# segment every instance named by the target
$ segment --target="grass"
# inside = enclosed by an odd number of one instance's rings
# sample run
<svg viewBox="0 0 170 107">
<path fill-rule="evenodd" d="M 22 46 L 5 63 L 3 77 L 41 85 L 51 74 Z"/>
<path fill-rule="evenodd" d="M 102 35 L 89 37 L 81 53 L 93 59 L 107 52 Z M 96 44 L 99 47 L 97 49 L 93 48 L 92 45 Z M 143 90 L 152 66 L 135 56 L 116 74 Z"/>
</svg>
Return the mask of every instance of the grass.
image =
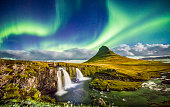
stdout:
<svg viewBox="0 0 170 107">
<path fill-rule="evenodd" d="M 136 90 L 141 87 L 141 83 L 139 82 L 126 82 L 128 81 L 124 82 L 126 81 L 112 80 L 107 80 L 99 79 L 95 79 L 90 83 L 90 87 L 93 88 L 97 89 L 101 91 L 106 91 L 117 90 L 115 91 L 129 90 L 129 91 L 132 90 Z"/>
</svg>

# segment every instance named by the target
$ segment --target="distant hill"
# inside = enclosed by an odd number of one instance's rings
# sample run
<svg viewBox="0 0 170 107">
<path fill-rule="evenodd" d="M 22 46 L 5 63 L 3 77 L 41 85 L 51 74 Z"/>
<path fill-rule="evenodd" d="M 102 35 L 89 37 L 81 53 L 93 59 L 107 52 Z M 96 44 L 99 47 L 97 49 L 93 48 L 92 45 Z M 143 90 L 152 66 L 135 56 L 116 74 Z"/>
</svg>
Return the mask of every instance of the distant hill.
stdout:
<svg viewBox="0 0 170 107">
<path fill-rule="evenodd" d="M 164 59 L 170 59 L 170 56 L 162 56 L 158 57 L 154 57 L 142 58 L 142 60 L 151 60 Z"/>
</svg>

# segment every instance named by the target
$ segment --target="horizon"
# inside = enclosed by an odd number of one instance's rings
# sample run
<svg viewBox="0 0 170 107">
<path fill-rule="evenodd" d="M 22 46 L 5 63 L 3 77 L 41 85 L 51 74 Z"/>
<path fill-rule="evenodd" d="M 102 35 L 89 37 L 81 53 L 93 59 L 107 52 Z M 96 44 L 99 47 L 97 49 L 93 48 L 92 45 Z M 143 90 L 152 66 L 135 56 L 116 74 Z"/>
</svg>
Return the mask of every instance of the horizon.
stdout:
<svg viewBox="0 0 170 107">
<path fill-rule="evenodd" d="M 51 60 L 87 60 L 94 56 L 97 52 L 98 51 L 85 49 L 72 48 L 74 49 L 65 50 L 62 52 L 53 51 L 39 50 L 23 51 L 25 50 L 0 50 L 0 58 L 4 59 L 19 60 L 32 60 L 30 61 L 37 60 L 42 60 L 46 61 Z M 118 47 L 114 48 L 111 48 L 110 50 L 119 55 L 124 56 L 135 59 L 137 59 L 161 56 L 163 57 L 166 56 L 170 56 L 170 44 L 165 45 L 161 44 L 151 44 L 153 45 L 147 44 L 137 43 L 137 44 L 130 46 L 126 44 L 123 44 Z"/>
</svg>

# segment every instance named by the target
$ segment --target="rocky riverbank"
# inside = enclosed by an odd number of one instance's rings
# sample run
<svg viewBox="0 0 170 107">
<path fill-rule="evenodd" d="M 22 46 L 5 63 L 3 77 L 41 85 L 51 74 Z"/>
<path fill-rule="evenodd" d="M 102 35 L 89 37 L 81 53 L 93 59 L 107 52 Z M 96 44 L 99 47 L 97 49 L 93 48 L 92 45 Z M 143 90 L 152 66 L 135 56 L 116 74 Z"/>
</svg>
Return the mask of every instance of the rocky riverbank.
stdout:
<svg viewBox="0 0 170 107">
<path fill-rule="evenodd" d="M 62 67 L 67 70 L 71 78 L 77 77 L 76 76 L 76 68 L 78 68 L 82 70 L 83 75 L 88 76 L 94 75 L 95 72 L 100 70 L 100 68 L 92 65 L 85 65 L 69 63 L 51 63 L 45 62 L 31 61 L 11 60 L 6 60 L 0 59 L 0 100 L 3 101 L 1 100 L 17 99 L 22 100 L 31 99 L 39 101 L 55 102 L 55 99 L 50 98 L 48 95 L 57 91 L 57 75 L 58 67 Z"/>
</svg>

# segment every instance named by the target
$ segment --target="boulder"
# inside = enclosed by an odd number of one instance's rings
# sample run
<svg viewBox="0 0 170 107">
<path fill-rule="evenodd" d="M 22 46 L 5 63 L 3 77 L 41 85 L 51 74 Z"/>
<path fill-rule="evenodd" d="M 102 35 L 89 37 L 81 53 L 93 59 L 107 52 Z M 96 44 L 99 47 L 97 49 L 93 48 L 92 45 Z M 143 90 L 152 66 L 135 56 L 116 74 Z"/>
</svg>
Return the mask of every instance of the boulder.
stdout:
<svg viewBox="0 0 170 107">
<path fill-rule="evenodd" d="M 106 105 L 105 101 L 101 98 L 99 98 L 98 101 L 99 106 L 106 106 Z"/>
</svg>

